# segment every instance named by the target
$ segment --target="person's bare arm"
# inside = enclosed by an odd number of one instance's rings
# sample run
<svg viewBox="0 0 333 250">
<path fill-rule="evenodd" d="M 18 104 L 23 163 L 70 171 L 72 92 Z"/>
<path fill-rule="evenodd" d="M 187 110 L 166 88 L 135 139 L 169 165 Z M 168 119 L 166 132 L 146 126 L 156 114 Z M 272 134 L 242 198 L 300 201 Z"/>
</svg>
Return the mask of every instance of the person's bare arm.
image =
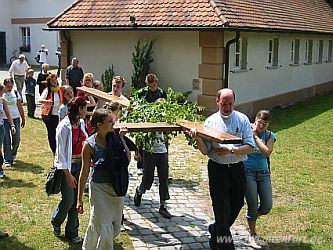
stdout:
<svg viewBox="0 0 333 250">
<path fill-rule="evenodd" d="M 25 126 L 25 116 L 22 104 L 21 99 L 17 101 L 17 106 L 20 114 L 21 120 L 21 127 L 24 128 Z"/>
<path fill-rule="evenodd" d="M 90 167 L 90 163 L 92 154 L 92 150 L 90 146 L 87 142 L 84 142 L 82 152 L 82 166 L 79 178 L 78 187 L 77 206 L 78 212 L 82 214 L 84 213 L 82 196 L 83 196 L 85 186 L 87 179 L 89 175 Z"/>
<path fill-rule="evenodd" d="M 11 130 L 12 134 L 15 134 L 16 132 L 15 126 L 13 122 L 13 120 L 10 113 L 8 108 L 7 101 L 4 99 L 2 99 L 3 104 L 3 108 L 9 123 L 11 126 Z"/>
</svg>

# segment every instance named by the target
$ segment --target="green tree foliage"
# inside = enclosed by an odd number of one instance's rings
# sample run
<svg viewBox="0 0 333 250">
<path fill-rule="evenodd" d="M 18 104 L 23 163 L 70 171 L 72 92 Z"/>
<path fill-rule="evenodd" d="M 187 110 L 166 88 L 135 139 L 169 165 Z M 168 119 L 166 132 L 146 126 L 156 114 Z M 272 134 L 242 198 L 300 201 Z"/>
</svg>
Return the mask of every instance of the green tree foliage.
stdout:
<svg viewBox="0 0 333 250">
<path fill-rule="evenodd" d="M 191 92 L 187 92 L 183 93 L 179 92 L 175 92 L 172 88 L 168 88 L 166 100 L 157 101 L 153 103 L 149 103 L 143 98 L 139 98 L 136 94 L 132 97 L 129 108 L 122 112 L 122 116 L 121 121 L 126 122 L 132 122 L 136 123 L 143 122 L 166 122 L 174 124 L 178 124 L 180 119 L 184 119 L 189 121 L 200 122 L 204 121 L 204 116 L 200 114 L 203 110 L 203 108 L 194 103 L 187 101 L 187 98 Z M 154 140 L 159 140 L 155 132 L 141 133 L 143 132 L 134 132 L 130 135 L 136 138 L 140 146 L 147 145 L 151 150 Z M 164 135 L 168 140 L 177 135 L 180 132 L 173 131 Z M 194 144 L 194 139 L 187 137 L 189 144 Z"/>
<path fill-rule="evenodd" d="M 131 78 L 132 82 L 132 88 L 135 90 L 139 89 L 145 86 L 145 78 L 146 76 L 149 72 L 150 68 L 150 64 L 154 61 L 153 56 L 153 51 L 152 49 L 156 39 L 150 41 L 142 40 L 140 39 L 137 43 L 135 47 L 135 51 L 132 55 L 132 62 L 134 70 Z"/>
<path fill-rule="evenodd" d="M 101 78 L 104 86 L 104 91 L 106 92 L 110 92 L 112 88 L 112 79 L 114 76 L 115 75 L 114 70 L 113 64 L 110 65 L 112 66 L 108 66 L 110 67 L 103 72 L 105 73 L 103 73 Z"/>
</svg>

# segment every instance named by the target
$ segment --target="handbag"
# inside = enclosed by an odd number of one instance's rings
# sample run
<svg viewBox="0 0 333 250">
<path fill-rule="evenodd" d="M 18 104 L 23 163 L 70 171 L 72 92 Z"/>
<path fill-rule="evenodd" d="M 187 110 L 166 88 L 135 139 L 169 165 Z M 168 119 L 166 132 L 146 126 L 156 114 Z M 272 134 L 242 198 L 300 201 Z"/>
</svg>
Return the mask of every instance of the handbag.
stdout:
<svg viewBox="0 0 333 250">
<path fill-rule="evenodd" d="M 49 172 L 48 171 L 45 185 L 45 190 L 48 196 L 49 196 L 53 194 L 57 194 L 61 191 L 62 183 L 64 177 L 64 173 L 62 169 L 58 169 L 53 166 Z"/>
</svg>

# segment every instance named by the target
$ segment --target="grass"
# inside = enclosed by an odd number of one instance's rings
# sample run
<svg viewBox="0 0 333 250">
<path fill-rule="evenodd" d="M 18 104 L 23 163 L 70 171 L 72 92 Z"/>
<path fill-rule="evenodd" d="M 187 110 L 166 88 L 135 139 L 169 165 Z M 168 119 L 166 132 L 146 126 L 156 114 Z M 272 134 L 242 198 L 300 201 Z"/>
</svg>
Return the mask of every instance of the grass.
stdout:
<svg viewBox="0 0 333 250">
<path fill-rule="evenodd" d="M 287 108 L 273 110 L 273 122 L 270 129 L 276 133 L 278 139 L 271 160 L 274 201 L 273 209 L 269 215 L 261 217 L 258 221 L 258 235 L 274 240 L 270 247 L 277 249 L 333 249 L 333 202 L 333 145 L 331 141 L 333 137 L 333 94 L 328 94 Z M 8 232 L 11 237 L 0 240 L 0 249 L 80 249 L 61 239 L 53 236 L 49 221 L 51 213 L 59 200 L 59 196 L 47 197 L 44 191 L 44 183 L 47 170 L 51 167 L 52 157 L 47 141 L 46 130 L 41 120 L 34 120 L 28 119 L 27 126 L 22 130 L 21 143 L 17 162 L 14 167 L 5 169 L 8 179 L 0 179 L 0 230 Z M 170 152 L 171 175 L 175 182 L 181 182 L 190 188 L 199 185 L 208 198 L 207 206 L 210 207 L 207 184 L 201 177 L 201 166 L 206 164 L 207 159 L 198 152 L 186 147 L 173 150 L 171 145 Z M 117 242 L 116 249 L 133 249 L 130 237 L 125 233 L 120 236 Z M 84 236 L 84 231 L 87 227 L 89 210 L 80 218 L 80 235 Z M 183 143 L 183 136 L 175 138 L 172 144 Z M 245 225 L 244 215 L 245 207 L 240 216 L 241 222 Z M 292 239 L 294 243 L 284 243 L 285 239 Z M 87 196 L 84 203 L 88 204 Z"/>
<path fill-rule="evenodd" d="M 276 236 L 289 238 L 300 242 L 295 244 L 285 244 L 281 240 L 272 245 L 279 249 L 286 246 L 293 246 L 305 249 L 333 249 L 333 202 L 333 162 L 333 94 L 327 94 L 286 108 L 273 110 L 273 120 L 271 128 L 277 135 L 277 141 L 274 152 L 271 157 L 271 167 L 273 187 L 273 209 L 269 215 L 261 217 L 258 221 L 258 234 L 268 238 Z"/>
</svg>

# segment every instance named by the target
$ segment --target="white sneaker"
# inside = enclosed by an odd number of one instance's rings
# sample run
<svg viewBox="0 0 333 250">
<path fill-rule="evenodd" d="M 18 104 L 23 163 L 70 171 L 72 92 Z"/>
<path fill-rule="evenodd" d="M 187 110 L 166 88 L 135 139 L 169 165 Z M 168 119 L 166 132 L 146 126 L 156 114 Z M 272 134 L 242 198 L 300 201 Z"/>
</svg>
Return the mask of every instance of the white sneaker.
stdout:
<svg viewBox="0 0 333 250">
<path fill-rule="evenodd" d="M 258 246 L 257 240 L 257 236 L 256 234 L 254 235 L 250 235 L 249 238 L 249 244 L 252 248 L 256 249 L 260 249 L 262 248 L 259 244 Z"/>
</svg>

